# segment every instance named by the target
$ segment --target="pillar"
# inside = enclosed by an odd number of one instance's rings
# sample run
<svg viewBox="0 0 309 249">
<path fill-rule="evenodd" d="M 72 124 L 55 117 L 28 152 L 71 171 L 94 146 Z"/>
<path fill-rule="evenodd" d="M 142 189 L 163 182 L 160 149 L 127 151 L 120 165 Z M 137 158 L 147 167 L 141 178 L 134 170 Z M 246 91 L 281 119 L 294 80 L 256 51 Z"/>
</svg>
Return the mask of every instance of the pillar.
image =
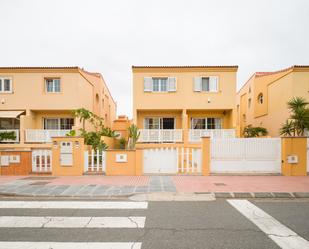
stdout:
<svg viewBox="0 0 309 249">
<path fill-rule="evenodd" d="M 202 175 L 205 176 L 209 176 L 210 174 L 210 137 L 202 137 Z"/>
</svg>

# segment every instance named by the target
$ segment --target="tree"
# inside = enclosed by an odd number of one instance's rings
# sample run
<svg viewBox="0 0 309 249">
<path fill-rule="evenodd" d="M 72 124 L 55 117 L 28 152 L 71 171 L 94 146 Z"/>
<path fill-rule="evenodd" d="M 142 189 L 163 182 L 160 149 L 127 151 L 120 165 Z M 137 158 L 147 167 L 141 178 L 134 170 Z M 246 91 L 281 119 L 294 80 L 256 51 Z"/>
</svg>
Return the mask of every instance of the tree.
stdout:
<svg viewBox="0 0 309 249">
<path fill-rule="evenodd" d="M 85 130 L 85 124 L 86 120 L 89 120 L 91 118 L 92 114 L 93 113 L 88 110 L 84 108 L 79 108 L 81 109 L 77 109 L 73 111 L 74 116 L 78 118 L 79 118 L 79 119 L 82 124 L 82 129 Z"/>
<path fill-rule="evenodd" d="M 283 124 L 282 125 L 280 131 L 280 135 L 287 136 L 304 136 L 305 132 L 305 131 L 309 129 L 309 110 L 307 106 L 309 105 L 309 104 L 304 98 L 300 97 L 293 97 L 287 104 L 288 108 L 290 111 L 290 118 Z"/>
<path fill-rule="evenodd" d="M 137 141 L 138 141 L 140 134 L 140 133 L 136 125 L 134 124 L 132 124 L 128 129 L 129 134 L 128 137 L 129 137 L 128 144 L 128 148 L 130 149 L 134 149 Z"/>
<path fill-rule="evenodd" d="M 244 137 L 253 137 L 266 136 L 268 133 L 267 129 L 263 127 L 256 127 L 248 126 L 244 128 L 244 132 L 243 133 Z"/>
</svg>

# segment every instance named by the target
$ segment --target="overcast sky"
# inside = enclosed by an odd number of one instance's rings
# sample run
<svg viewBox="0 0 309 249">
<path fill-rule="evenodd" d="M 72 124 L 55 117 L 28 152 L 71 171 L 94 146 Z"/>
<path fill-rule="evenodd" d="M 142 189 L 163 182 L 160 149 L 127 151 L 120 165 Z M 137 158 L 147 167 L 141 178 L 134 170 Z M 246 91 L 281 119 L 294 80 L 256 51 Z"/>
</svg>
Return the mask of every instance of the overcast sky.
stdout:
<svg viewBox="0 0 309 249">
<path fill-rule="evenodd" d="M 105 0 L 0 0 L 0 66 L 80 66 L 89 71 L 96 71 L 102 73 L 118 105 L 118 114 L 132 115 L 132 84 L 131 65 L 239 65 L 238 76 L 238 89 L 253 72 L 276 70 L 296 64 L 309 64 L 309 0 L 214 0 L 210 1 L 204 0 Z"/>
</svg>

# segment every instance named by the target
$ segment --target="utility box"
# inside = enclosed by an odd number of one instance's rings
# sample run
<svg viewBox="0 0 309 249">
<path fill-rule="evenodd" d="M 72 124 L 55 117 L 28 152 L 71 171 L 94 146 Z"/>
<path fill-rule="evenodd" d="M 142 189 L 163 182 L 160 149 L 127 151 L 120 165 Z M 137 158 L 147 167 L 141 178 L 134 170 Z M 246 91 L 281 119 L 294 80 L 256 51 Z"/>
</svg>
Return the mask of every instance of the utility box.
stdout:
<svg viewBox="0 0 309 249">
<path fill-rule="evenodd" d="M 298 162 L 298 156 L 296 155 L 288 155 L 287 158 L 287 162 L 291 164 L 297 164 Z"/>
<path fill-rule="evenodd" d="M 72 166 L 73 164 L 73 143 L 71 142 L 62 141 L 61 143 L 60 141 L 60 162 L 61 166 Z"/>
</svg>

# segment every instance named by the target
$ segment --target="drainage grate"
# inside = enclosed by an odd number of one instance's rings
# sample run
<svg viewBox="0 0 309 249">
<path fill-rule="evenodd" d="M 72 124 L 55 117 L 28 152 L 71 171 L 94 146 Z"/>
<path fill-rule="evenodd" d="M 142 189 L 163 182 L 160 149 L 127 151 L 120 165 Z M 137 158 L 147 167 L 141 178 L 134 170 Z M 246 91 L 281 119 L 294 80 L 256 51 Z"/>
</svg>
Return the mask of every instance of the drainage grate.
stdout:
<svg viewBox="0 0 309 249">
<path fill-rule="evenodd" d="M 58 178 L 56 177 L 41 176 L 37 176 L 39 177 L 27 177 L 20 179 L 23 180 L 53 180 Z"/>
<path fill-rule="evenodd" d="M 226 184 L 224 183 L 214 183 L 214 185 L 219 186 L 226 186 Z"/>
<path fill-rule="evenodd" d="M 45 181 L 36 181 L 38 182 L 34 182 L 28 185 L 45 185 L 51 182 Z"/>
</svg>

